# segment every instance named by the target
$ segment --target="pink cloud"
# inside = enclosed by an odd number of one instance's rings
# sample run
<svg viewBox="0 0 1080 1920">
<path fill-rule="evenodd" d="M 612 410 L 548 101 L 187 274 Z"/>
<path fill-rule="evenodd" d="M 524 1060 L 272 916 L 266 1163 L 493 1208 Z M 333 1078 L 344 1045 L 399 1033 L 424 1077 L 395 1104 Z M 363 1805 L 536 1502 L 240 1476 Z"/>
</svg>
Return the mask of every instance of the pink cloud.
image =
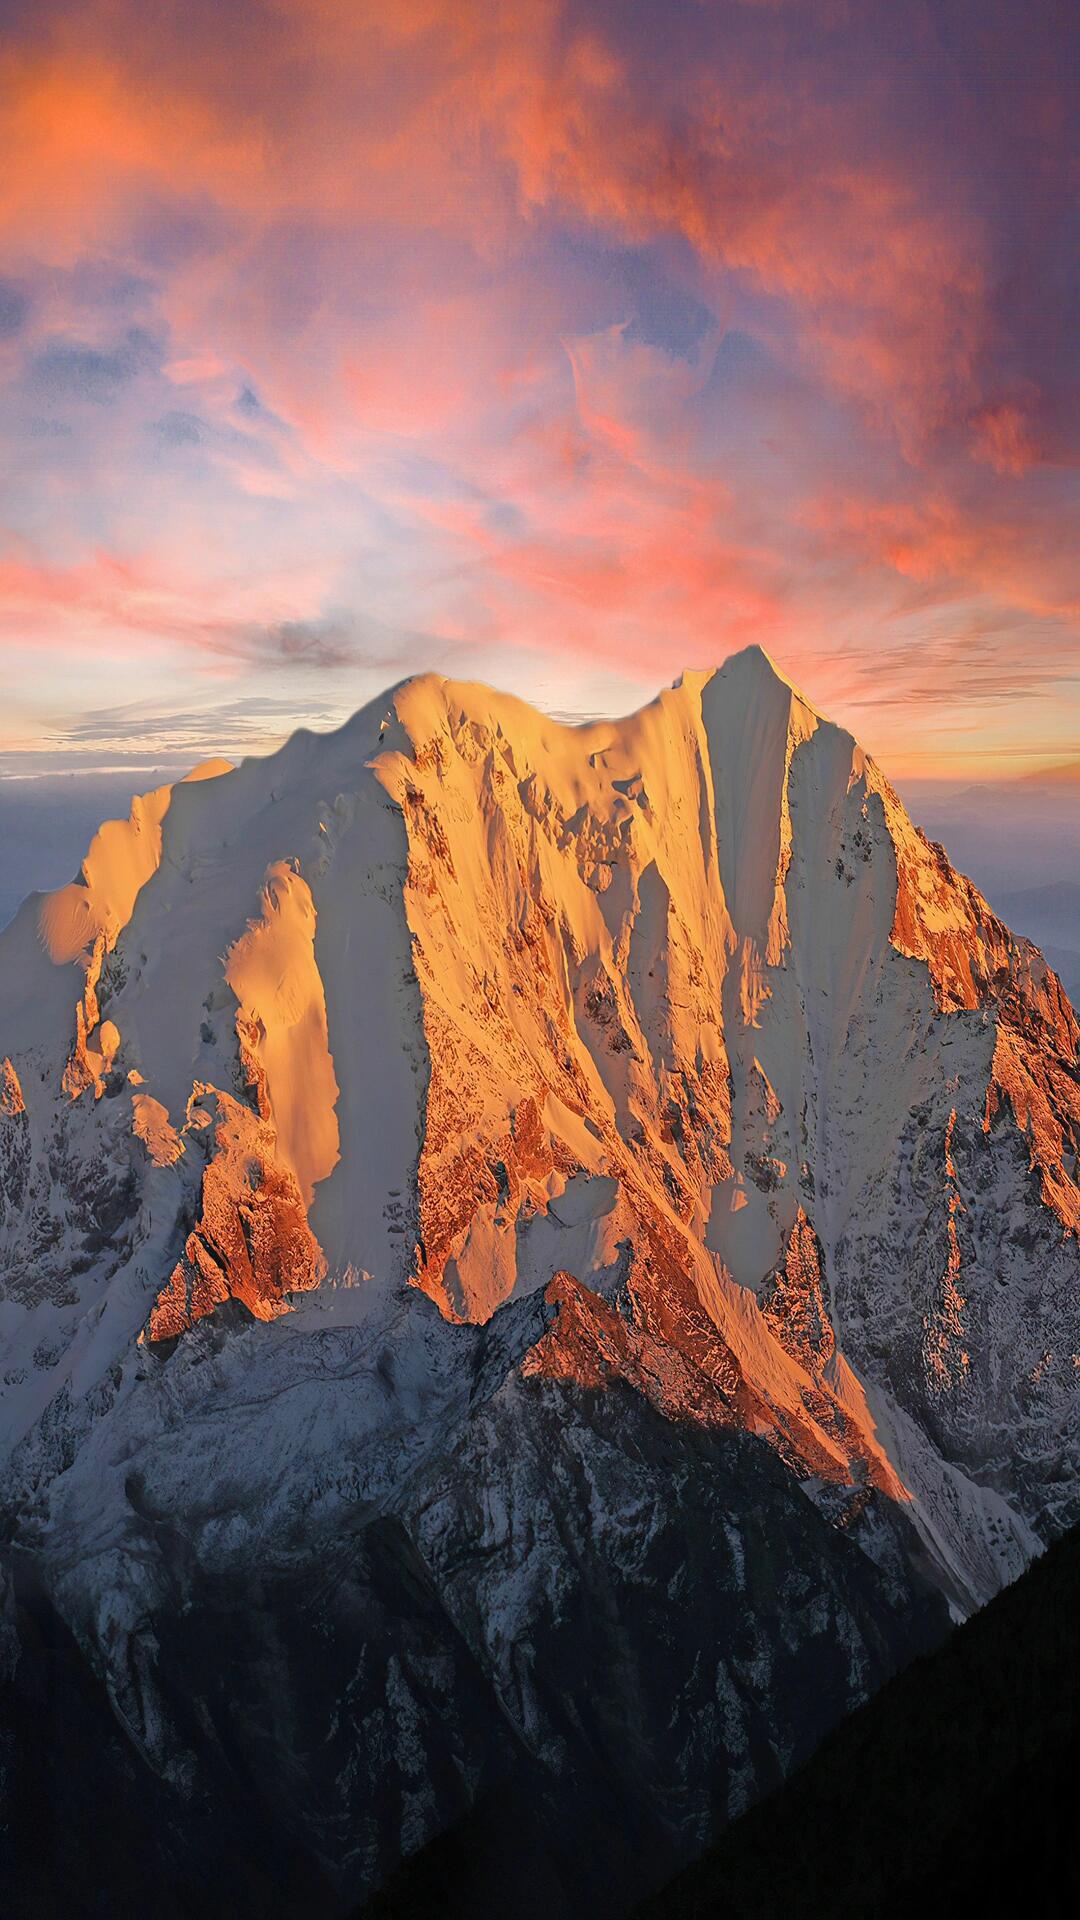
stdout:
<svg viewBox="0 0 1080 1920">
<path fill-rule="evenodd" d="M 1062 139 L 1060 79 L 974 9 L 940 125 L 895 61 L 866 58 L 864 10 L 835 5 L 639 10 L 527 0 L 499 10 L 456 1 L 293 0 L 217 10 L 214 47 L 184 27 L 184 9 L 46 4 L 1 61 L 0 270 L 41 281 L 32 350 L 52 333 L 105 350 L 121 321 L 79 307 L 78 264 L 99 257 L 149 287 L 138 325 L 160 330 L 161 366 L 107 410 L 86 401 L 74 427 L 18 386 L 23 348 L 5 348 L 2 373 L 11 383 L 12 532 L 38 557 L 4 572 L 7 632 L 43 647 L 86 633 L 125 656 L 142 644 L 238 659 L 274 621 L 323 619 L 340 606 L 407 629 L 492 641 L 566 661 L 589 653 L 647 682 L 757 636 L 785 654 L 807 684 L 844 687 L 849 637 L 883 647 L 916 605 L 948 627 L 974 601 L 1006 625 L 1076 626 L 1079 598 L 1067 474 L 1076 444 L 1067 386 L 1068 330 L 1051 260 L 1021 258 L 1010 171 L 1023 176 L 1017 204 L 1053 211 L 1048 171 Z M 1001 163 L 979 92 L 986 75 L 1015 75 L 1023 137 Z M 927 91 L 950 84 L 930 15 L 898 24 L 887 18 Z M 665 338 L 665 310 L 680 295 L 714 316 L 693 343 Z M 1052 352 L 1028 365 L 1027 286 L 1046 287 L 1039 321 Z M 662 281 L 651 323 L 635 293 L 644 272 Z M 191 417 L 171 444 L 156 427 L 178 409 Z"/>
</svg>

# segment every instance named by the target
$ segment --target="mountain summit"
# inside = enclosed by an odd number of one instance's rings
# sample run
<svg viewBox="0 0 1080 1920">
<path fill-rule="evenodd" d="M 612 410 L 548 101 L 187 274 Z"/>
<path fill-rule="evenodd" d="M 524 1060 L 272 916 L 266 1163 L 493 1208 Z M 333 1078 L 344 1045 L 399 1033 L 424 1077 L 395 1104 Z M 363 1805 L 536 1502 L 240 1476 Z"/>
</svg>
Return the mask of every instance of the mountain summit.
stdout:
<svg viewBox="0 0 1080 1920">
<path fill-rule="evenodd" d="M 371 1892 L 399 1860 L 495 1800 L 537 1848 L 536 1910 L 576 1912 L 601 1885 L 614 1913 L 801 1759 L 838 1715 L 1008 1580 L 1080 1514 L 1080 1078 L 1077 1022 L 1054 973 L 918 830 L 874 762 L 750 647 L 713 672 L 690 673 L 632 717 L 569 728 L 489 689 L 426 676 L 406 682 L 327 737 L 300 732 L 269 759 L 210 765 L 102 827 L 72 885 L 28 900 L 0 941 L 0 1426 L 10 1578 L 9 1683 L 29 1713 L 43 1681 L 26 1648 L 47 1617 L 109 1704 L 117 1771 L 144 1769 L 163 1800 L 155 1845 L 200 1907 L 246 1894 L 235 1819 L 335 1912 Z"/>
</svg>

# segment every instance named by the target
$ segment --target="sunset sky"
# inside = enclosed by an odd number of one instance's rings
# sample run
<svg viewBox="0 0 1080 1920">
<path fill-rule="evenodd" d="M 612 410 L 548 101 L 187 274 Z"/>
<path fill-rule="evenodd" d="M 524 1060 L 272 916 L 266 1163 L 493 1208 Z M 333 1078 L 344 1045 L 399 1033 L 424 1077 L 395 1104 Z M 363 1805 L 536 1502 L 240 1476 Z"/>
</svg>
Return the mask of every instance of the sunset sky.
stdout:
<svg viewBox="0 0 1080 1920">
<path fill-rule="evenodd" d="M 493 681 L 562 714 L 627 710 L 677 675 L 754 640 L 898 776 L 1024 772 L 1080 752 L 1080 158 L 1080 12 L 1060 1 L 766 0 L 561 5 L 552 0 L 188 0 L 0 0 L 0 597 L 5 665 L 0 774 L 156 765 L 269 746 L 299 722 L 328 727 L 390 682 L 423 668 Z"/>
</svg>

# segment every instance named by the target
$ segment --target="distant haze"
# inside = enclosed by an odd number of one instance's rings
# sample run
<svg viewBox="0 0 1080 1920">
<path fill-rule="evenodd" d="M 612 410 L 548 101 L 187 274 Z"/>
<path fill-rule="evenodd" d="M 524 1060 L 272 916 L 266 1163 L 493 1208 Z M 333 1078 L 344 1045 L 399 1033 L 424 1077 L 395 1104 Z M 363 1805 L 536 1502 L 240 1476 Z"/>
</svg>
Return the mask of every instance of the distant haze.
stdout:
<svg viewBox="0 0 1080 1920">
<path fill-rule="evenodd" d="M 1080 1001 L 1080 783 L 1066 772 L 1055 780 L 1042 777 L 981 784 L 904 782 L 901 791 L 913 817 L 931 837 L 943 842 L 954 865 L 970 876 L 1013 930 L 1035 941 L 1059 973 L 1074 1003 Z"/>
<path fill-rule="evenodd" d="M 147 770 L 136 775 L 88 773 L 23 780 L 0 780 L 0 925 L 6 925 L 27 893 L 57 888 L 76 876 L 94 833 L 105 818 L 126 818 L 134 792 L 147 791 L 186 770 Z"/>
</svg>

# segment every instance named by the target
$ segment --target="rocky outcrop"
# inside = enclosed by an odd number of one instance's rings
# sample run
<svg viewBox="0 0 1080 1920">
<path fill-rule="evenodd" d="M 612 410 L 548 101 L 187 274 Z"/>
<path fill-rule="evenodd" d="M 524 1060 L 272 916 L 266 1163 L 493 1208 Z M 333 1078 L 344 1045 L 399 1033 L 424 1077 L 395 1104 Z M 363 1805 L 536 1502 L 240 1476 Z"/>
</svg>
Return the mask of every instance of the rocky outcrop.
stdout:
<svg viewBox="0 0 1080 1920">
<path fill-rule="evenodd" d="M 19 1078 L 10 1060 L 5 1058 L 0 1069 L 0 1220 L 19 1220 L 25 1202 L 29 1175 L 31 1146 L 29 1125 Z"/>
<path fill-rule="evenodd" d="M 257 1320 L 267 1321 L 288 1310 L 287 1293 L 315 1288 L 325 1273 L 325 1260 L 310 1228 L 300 1189 L 292 1170 L 276 1156 L 276 1133 L 238 1102 L 209 1088 L 197 1088 L 192 1110 L 210 1118 L 201 1102 L 208 1098 L 216 1108 L 213 1151 L 202 1178 L 198 1222 L 185 1240 L 183 1252 L 151 1309 L 145 1336 L 154 1342 L 172 1340 L 227 1302 L 236 1302 Z"/>
</svg>

